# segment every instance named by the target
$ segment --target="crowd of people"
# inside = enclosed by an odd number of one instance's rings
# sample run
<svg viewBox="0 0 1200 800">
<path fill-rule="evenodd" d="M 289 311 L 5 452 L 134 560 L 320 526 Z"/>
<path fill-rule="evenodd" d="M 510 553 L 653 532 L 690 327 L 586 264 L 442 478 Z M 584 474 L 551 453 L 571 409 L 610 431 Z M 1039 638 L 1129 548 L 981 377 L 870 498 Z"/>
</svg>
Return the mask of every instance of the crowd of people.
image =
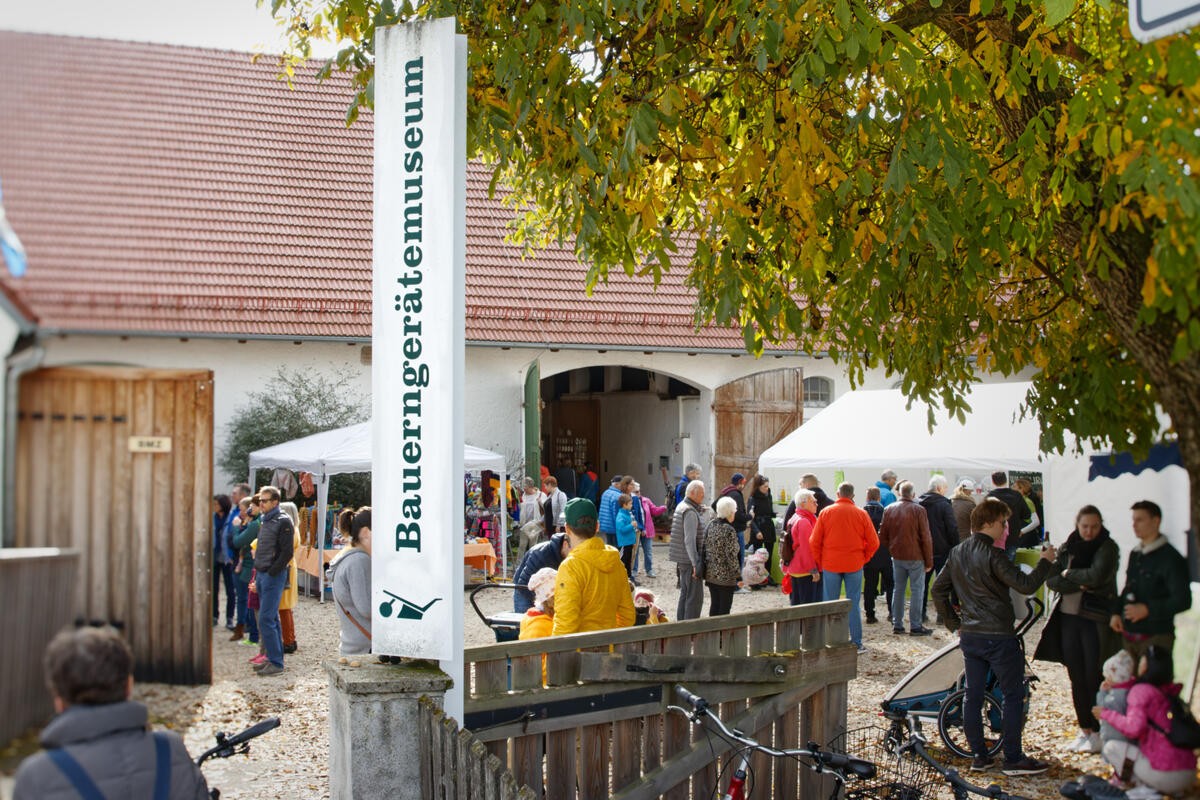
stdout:
<svg viewBox="0 0 1200 800">
<path fill-rule="evenodd" d="M 1169 699 L 1179 691 L 1171 667 L 1175 615 L 1191 607 L 1187 562 L 1160 532 L 1162 510 L 1150 500 L 1132 506 L 1132 529 L 1140 542 L 1129 557 L 1122 591 L 1116 590 L 1120 553 L 1095 506 L 1084 506 L 1076 517 L 1076 529 L 1059 548 L 1044 544 L 1036 567 L 1026 572 L 1015 563 L 1018 548 L 1043 545 L 1044 511 L 1028 480 L 1009 482 L 1003 470 L 991 475 L 993 489 L 977 503 L 972 480 L 960 480 L 953 490 L 944 475 L 932 475 L 923 494 L 887 469 L 858 508 L 852 484 L 838 485 L 835 499 L 826 496 L 814 474 L 802 477 L 775 538 L 772 506 L 756 502 L 765 477 L 753 478 L 749 515 L 737 501 L 745 477 L 736 473 L 711 509 L 705 505 L 705 485 L 696 478 L 683 485 L 672 523 L 669 559 L 676 565 L 679 587 L 678 620 L 698 618 L 703 606 L 702 586 L 709 586 L 710 615 L 729 613 L 736 576 L 733 567 L 755 543 L 779 547 L 778 564 L 792 605 L 846 597 L 850 600 L 849 631 L 852 643 L 863 653 L 862 624 L 877 623 L 877 598 L 883 595 L 895 635 L 929 636 L 929 606 L 936 607 L 939 622 L 958 635 L 966 669 L 965 732 L 974 754 L 973 771 L 996 767 L 984 746 L 982 707 L 986 676 L 995 675 L 1003 698 L 1003 771 L 1010 775 L 1037 774 L 1050 765 L 1025 754 L 1022 743 L 1025 665 L 1024 650 L 1016 635 L 1012 591 L 1029 596 L 1044 583 L 1058 595 L 1034 657 L 1062 662 L 1067 668 L 1079 730 L 1070 751 L 1100 753 L 1114 768 L 1112 783 L 1132 784 L 1133 797 L 1181 792 L 1195 782 L 1195 751 L 1170 743 Z M 1100 705 L 1116 681 L 1102 681 L 1103 664 L 1118 651 L 1125 653 L 1133 672 L 1119 688 L 1140 685 L 1130 706 Z M 1106 723 L 1114 733 L 1101 734 Z"/>
<path fill-rule="evenodd" d="M 674 564 L 679 592 L 675 620 L 699 618 L 707 589 L 710 617 L 731 613 L 737 593 L 774 585 L 769 567 L 776 565 L 792 606 L 844 597 L 850 601 L 849 638 L 864 653 L 863 624 L 876 624 L 881 595 L 895 635 L 929 636 L 929 606 L 948 630 L 957 633 L 965 669 L 963 725 L 975 772 L 998 768 L 1008 775 L 1034 775 L 1050 767 L 1023 749 L 1026 655 L 1017 634 L 1013 593 L 1030 596 L 1044 584 L 1057 595 L 1033 657 L 1065 665 L 1079 734 L 1067 749 L 1100 755 L 1113 769 L 1109 781 L 1141 799 L 1188 792 L 1196 785 L 1196 754 L 1173 735 L 1180 685 L 1174 681 L 1175 616 L 1192 606 L 1187 562 L 1162 533 L 1162 509 L 1147 499 L 1131 506 L 1131 526 L 1138 541 L 1120 578 L 1120 548 L 1095 505 L 1080 508 L 1073 531 L 1059 547 L 1044 543 L 1043 511 L 1029 484 L 995 472 L 992 491 L 977 503 L 972 482 L 932 475 L 923 494 L 888 469 L 857 506 L 855 486 L 842 482 L 831 499 L 813 474 L 803 476 L 778 528 L 769 480 L 736 473 L 710 504 L 698 467 L 690 464 L 671 508 L 654 504 L 631 476 L 616 476 L 597 501 L 564 493 L 553 475 L 525 483 L 520 518 L 530 531 L 514 574 L 514 610 L 522 614 L 521 640 L 669 621 L 653 594 L 636 583 L 638 553 L 653 578 L 654 519 L 670 512 L 668 560 Z M 86 776 L 103 788 L 109 763 L 116 757 L 138 763 L 137 781 L 156 780 L 154 770 L 170 769 L 174 796 L 197 796 L 205 786 L 176 736 L 147 733 L 145 707 L 129 701 L 132 659 L 119 633 L 85 628 L 59 635 L 45 654 L 48 683 L 60 715 L 41 736 L 49 751 L 24 763 L 17 777 L 16 798 L 66 795 L 73 769 L 51 753 L 71 745 L 71 757 L 87 763 Z M 297 511 L 272 485 L 252 493 L 243 483 L 213 500 L 213 625 L 220 625 L 222 609 L 233 640 L 257 646 L 253 669 L 263 677 L 284 672 L 284 655 L 297 649 L 291 611 L 296 595 Z M 340 653 L 347 656 L 371 653 L 371 508 L 346 509 L 337 520 L 346 546 L 329 567 L 340 627 Z M 996 765 L 985 744 L 982 710 L 989 675 L 1000 688 L 1002 708 L 1002 762 Z M 1042 545 L 1036 566 L 1025 570 L 1015 563 L 1016 548 Z M 1066 796 L 1089 796 L 1081 784 L 1067 784 Z"/>
<path fill-rule="evenodd" d="M 266 485 L 252 496 L 249 485 L 243 483 L 234 487 L 231 495 L 217 494 L 213 501 L 213 626 L 220 626 L 220 585 L 225 587 L 225 627 L 231 632 L 230 639 L 257 648 L 258 652 L 249 659 L 255 673 L 266 678 L 284 672 L 284 656 L 297 650 L 293 611 L 298 598 L 298 575 L 294 557 L 299 544 L 298 510 L 294 503 L 282 501 L 280 489 Z"/>
</svg>

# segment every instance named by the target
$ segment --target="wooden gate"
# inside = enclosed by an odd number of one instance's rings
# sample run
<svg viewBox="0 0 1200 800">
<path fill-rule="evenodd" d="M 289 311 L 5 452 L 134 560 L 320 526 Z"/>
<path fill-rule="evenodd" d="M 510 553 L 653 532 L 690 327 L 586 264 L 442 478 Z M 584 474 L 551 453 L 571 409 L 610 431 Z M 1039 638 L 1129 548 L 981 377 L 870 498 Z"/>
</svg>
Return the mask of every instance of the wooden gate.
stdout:
<svg viewBox="0 0 1200 800">
<path fill-rule="evenodd" d="M 20 379 L 15 475 L 15 544 L 19 547 L 73 547 L 81 553 L 76 605 L 88 620 L 112 622 L 121 626 L 135 656 L 137 679 L 175 683 L 208 683 L 211 679 L 211 578 L 213 382 L 211 371 L 91 367 L 63 367 L 38 370 Z"/>
<path fill-rule="evenodd" d="M 756 473 L 759 456 L 766 449 L 780 440 L 803 422 L 803 371 L 799 368 L 786 368 L 755 374 L 720 386 L 715 390 L 713 407 L 716 430 L 714 492 L 728 484 L 730 476 L 737 471 L 745 474 L 748 480 Z"/>
<path fill-rule="evenodd" d="M 552 800 L 619 798 L 629 800 L 711 798 L 729 745 L 714 739 L 711 743 L 681 715 L 665 711 L 677 682 L 710 699 L 724 720 L 766 744 L 793 748 L 811 740 L 826 744 L 845 731 L 848 682 L 856 676 L 856 653 L 848 634 L 848 601 L 837 601 L 696 620 L 469 648 L 465 651 L 464 726 L 512 771 L 516 780 Z M 754 756 L 754 798 L 828 796 L 827 778 L 797 769 L 796 762 Z"/>
</svg>

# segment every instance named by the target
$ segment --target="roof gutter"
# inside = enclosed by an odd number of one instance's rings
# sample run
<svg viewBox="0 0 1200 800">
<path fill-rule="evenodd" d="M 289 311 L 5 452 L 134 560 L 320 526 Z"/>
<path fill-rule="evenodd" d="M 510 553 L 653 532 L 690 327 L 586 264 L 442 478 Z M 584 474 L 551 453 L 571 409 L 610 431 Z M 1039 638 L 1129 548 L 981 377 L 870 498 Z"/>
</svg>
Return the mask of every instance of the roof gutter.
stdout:
<svg viewBox="0 0 1200 800">
<path fill-rule="evenodd" d="M 372 343 L 372 337 L 344 337 L 301 335 L 272 335 L 237 333 L 139 331 L 135 330 L 69 329 L 40 327 L 38 331 L 40 337 L 65 336 L 87 336 L 159 339 L 245 341 L 268 341 L 357 344 L 368 345 Z M 730 348 L 667 346 L 650 346 L 623 344 L 533 342 L 494 340 L 467 340 L 465 345 L 505 349 L 520 349 L 588 351 L 607 351 L 728 355 L 735 357 L 749 355 L 744 349 Z M 828 351 L 809 352 L 789 350 L 765 350 L 762 356 L 825 358 Z"/>
<path fill-rule="evenodd" d="M 603 351 L 622 351 L 648 353 L 662 353 L 666 352 L 690 354 L 708 354 L 738 356 L 750 356 L 744 349 L 730 348 L 663 346 L 645 346 L 622 344 L 584 343 L 557 344 L 550 342 L 527 342 L 468 340 L 468 345 L 509 349 L 570 350 Z M 781 358 L 789 356 L 823 358 L 828 355 L 827 351 L 812 353 L 790 350 L 765 350 L 761 357 L 773 356 Z"/>
</svg>

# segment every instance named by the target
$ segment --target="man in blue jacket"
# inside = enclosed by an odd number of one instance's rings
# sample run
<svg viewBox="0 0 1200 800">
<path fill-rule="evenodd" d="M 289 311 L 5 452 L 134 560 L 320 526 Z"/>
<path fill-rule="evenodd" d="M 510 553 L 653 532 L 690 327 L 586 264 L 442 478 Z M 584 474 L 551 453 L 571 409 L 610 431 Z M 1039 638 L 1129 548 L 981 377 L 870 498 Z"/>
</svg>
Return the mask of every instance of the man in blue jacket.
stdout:
<svg viewBox="0 0 1200 800">
<path fill-rule="evenodd" d="M 616 547 L 616 539 L 615 522 L 617 506 L 617 501 L 621 494 L 620 484 L 625 478 L 621 475 L 614 475 L 609 488 L 605 490 L 601 496 L 598 508 L 598 530 L 605 538 L 607 544 Z"/>
<path fill-rule="evenodd" d="M 552 535 L 549 541 L 542 542 L 528 550 L 518 564 L 514 572 L 513 581 L 518 587 L 515 591 L 513 600 L 515 612 L 523 614 L 534 605 L 533 593 L 526 587 L 531 576 L 541 569 L 548 567 L 557 570 L 570 551 L 570 542 L 565 532 Z"/>
</svg>

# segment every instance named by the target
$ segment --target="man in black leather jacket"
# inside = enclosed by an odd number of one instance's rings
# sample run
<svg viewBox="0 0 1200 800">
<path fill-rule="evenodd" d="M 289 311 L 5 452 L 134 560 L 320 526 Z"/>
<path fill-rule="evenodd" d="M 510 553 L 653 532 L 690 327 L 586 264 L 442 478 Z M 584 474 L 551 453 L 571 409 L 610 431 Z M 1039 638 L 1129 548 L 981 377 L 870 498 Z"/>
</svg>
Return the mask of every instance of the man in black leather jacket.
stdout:
<svg viewBox="0 0 1200 800">
<path fill-rule="evenodd" d="M 1044 548 L 1038 567 L 1025 575 L 994 543 L 1003 535 L 1011 511 L 1003 501 L 988 497 L 972 513 L 972 536 L 950 551 L 945 567 L 933 585 L 933 600 L 949 631 L 959 630 L 966 675 L 966 694 L 963 704 L 964 730 L 974 756 L 972 771 L 984 771 L 992 767 L 992 759 L 986 753 L 981 715 L 987 670 L 995 674 L 1003 696 L 1003 772 L 1007 775 L 1035 774 L 1046 771 L 1050 765 L 1026 756 L 1022 747 L 1025 654 L 1013 631 L 1015 616 L 1010 589 L 1026 595 L 1034 593 L 1053 571 L 1057 553 L 1053 547 Z"/>
</svg>

